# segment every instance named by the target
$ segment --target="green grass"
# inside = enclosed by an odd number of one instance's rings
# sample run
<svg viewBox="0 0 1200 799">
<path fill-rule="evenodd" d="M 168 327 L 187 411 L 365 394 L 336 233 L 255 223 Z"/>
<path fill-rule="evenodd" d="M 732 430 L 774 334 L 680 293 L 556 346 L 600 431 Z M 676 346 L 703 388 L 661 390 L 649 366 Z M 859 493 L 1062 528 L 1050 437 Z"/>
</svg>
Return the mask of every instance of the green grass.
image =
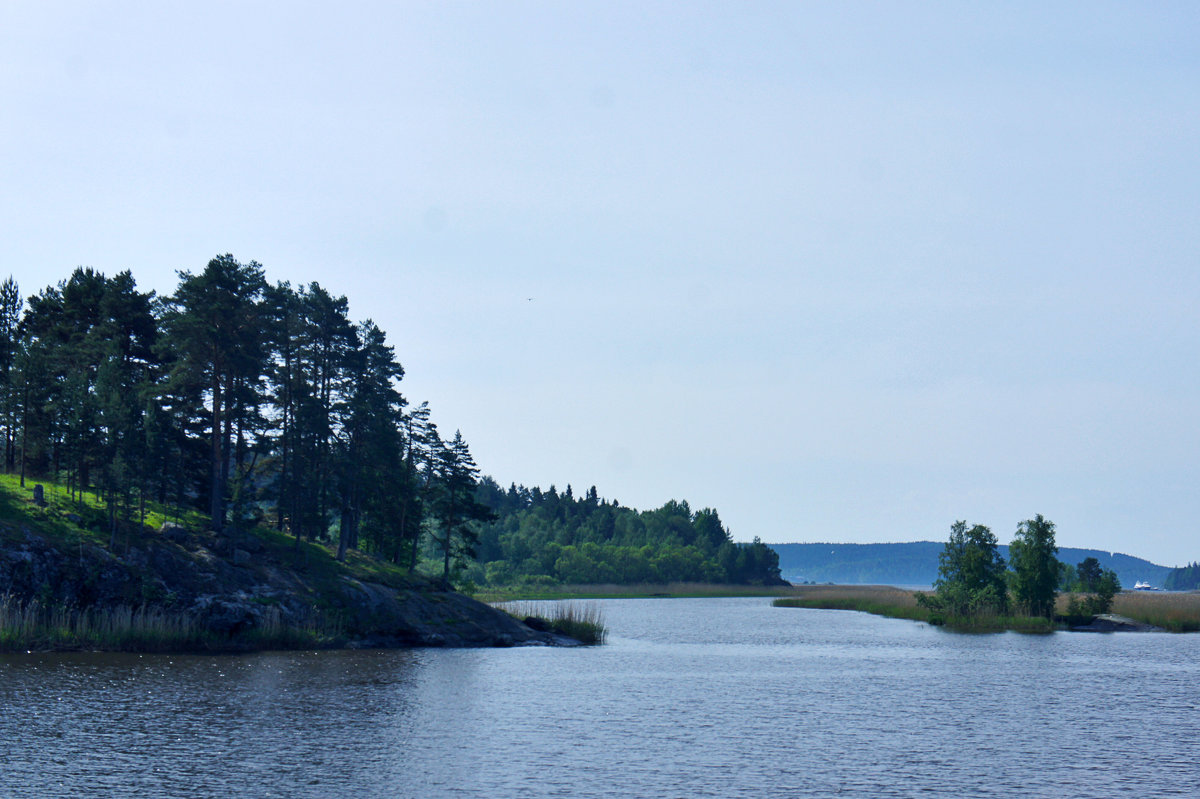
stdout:
<svg viewBox="0 0 1200 799">
<path fill-rule="evenodd" d="M 16 528 L 23 524 L 36 528 L 39 533 L 61 545 L 92 544 L 106 548 L 109 542 L 107 510 L 102 498 L 92 492 L 76 492 L 74 499 L 64 485 L 45 479 L 26 478 L 26 486 L 20 487 L 18 475 L 0 474 L 0 535 L 16 536 Z M 256 527 L 240 533 L 255 539 L 264 546 L 269 559 L 302 569 L 316 581 L 326 581 L 348 576 L 401 588 L 412 584 L 406 569 L 357 551 L 350 551 L 344 563 L 336 560 L 332 546 L 310 541 L 296 542 L 292 536 L 267 527 Z M 119 522 L 118 547 L 137 536 L 155 536 L 165 521 L 177 522 L 189 530 L 202 533 L 210 529 L 209 517 L 192 509 L 178 510 L 147 501 L 145 525 L 138 525 L 136 508 L 130 510 L 133 520 Z M 32 503 L 34 484 L 44 485 L 47 507 L 39 508 Z M 71 516 L 81 517 L 78 524 L 70 520 Z"/>
<path fill-rule="evenodd" d="M 584 603 L 565 601 L 559 601 L 549 605 L 529 602 L 502 602 L 494 606 L 522 621 L 531 617 L 543 621 L 553 632 L 572 638 L 589 645 L 599 645 L 605 642 L 607 634 L 601 609 L 593 603 Z"/>
<path fill-rule="evenodd" d="M 107 506 L 102 497 L 91 491 L 76 491 L 73 497 L 64 484 L 43 478 L 26 477 L 25 486 L 21 487 L 19 474 L 0 474 L 0 519 L 10 522 L 35 525 L 40 532 L 50 538 L 73 543 L 90 543 L 103 546 L 109 542 Z M 182 511 L 160 505 L 154 502 L 147 502 L 144 531 L 158 530 L 166 520 L 177 522 L 192 530 L 200 530 L 208 527 L 208 517 L 192 509 Z M 119 531 L 125 535 L 138 532 L 136 520 L 140 518 L 137 507 L 127 510 L 134 522 L 124 521 L 119 524 Z M 33 504 L 34 485 L 43 485 L 46 507 L 39 508 Z M 80 518 L 78 523 L 70 520 L 71 515 Z"/>
</svg>

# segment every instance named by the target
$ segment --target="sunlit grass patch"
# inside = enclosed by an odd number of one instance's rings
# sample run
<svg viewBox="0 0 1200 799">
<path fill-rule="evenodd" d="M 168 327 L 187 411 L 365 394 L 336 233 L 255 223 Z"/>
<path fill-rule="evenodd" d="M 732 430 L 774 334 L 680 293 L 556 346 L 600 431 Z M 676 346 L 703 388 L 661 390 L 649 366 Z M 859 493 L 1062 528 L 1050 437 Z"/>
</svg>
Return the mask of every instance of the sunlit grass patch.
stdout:
<svg viewBox="0 0 1200 799">
<path fill-rule="evenodd" d="M 0 519 L 35 524 L 40 531 L 63 540 L 104 545 L 110 538 L 107 503 L 101 495 L 91 490 L 71 490 L 63 483 L 43 477 L 26 477 L 24 486 L 20 486 L 20 476 L 15 474 L 0 474 Z M 181 509 L 163 506 L 156 502 L 148 501 L 143 505 L 134 497 L 133 505 L 120 507 L 118 525 L 123 534 L 140 529 L 146 532 L 157 530 L 167 521 L 177 522 L 194 531 L 208 528 L 208 518 L 194 509 Z M 40 508 L 32 502 L 36 485 L 43 486 L 45 506 Z"/>
</svg>

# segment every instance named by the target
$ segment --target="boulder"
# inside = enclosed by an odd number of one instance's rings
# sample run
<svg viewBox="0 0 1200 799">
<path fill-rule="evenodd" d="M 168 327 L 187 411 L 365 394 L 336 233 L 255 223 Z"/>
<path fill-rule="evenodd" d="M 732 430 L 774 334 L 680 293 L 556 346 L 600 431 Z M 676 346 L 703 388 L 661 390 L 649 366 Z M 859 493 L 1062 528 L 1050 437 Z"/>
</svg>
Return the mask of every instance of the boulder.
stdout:
<svg viewBox="0 0 1200 799">
<path fill-rule="evenodd" d="M 230 636 L 257 626 L 260 608 L 251 603 L 227 596 L 202 596 L 197 599 L 191 609 L 195 619 L 209 631 Z"/>
<path fill-rule="evenodd" d="M 175 543 L 183 545 L 188 539 L 189 531 L 183 525 L 173 522 L 165 522 L 159 529 L 159 533 L 166 539 Z"/>
<path fill-rule="evenodd" d="M 552 629 L 546 619 L 534 616 L 527 616 L 522 620 L 525 625 L 531 629 L 540 632 L 548 632 Z"/>
<path fill-rule="evenodd" d="M 1072 626 L 1070 630 L 1088 632 L 1146 632 L 1159 631 L 1160 628 L 1126 617 L 1114 614 L 1098 614 L 1088 624 Z"/>
</svg>

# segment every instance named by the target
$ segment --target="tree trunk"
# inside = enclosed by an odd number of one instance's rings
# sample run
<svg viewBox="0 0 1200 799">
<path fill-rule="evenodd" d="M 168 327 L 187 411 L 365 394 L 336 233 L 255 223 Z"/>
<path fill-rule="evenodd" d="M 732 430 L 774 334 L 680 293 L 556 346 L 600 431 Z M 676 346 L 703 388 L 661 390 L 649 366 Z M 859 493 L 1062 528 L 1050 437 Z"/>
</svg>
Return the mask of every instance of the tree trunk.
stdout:
<svg viewBox="0 0 1200 799">
<path fill-rule="evenodd" d="M 20 480 L 20 487 L 25 487 L 28 420 L 28 407 L 29 399 L 28 378 L 26 377 L 23 394 L 22 422 Z"/>
<path fill-rule="evenodd" d="M 222 398 L 220 373 L 215 363 L 212 388 L 212 433 L 210 459 L 211 493 L 210 502 L 211 528 L 219 533 L 223 528 L 224 513 L 223 500 L 223 488 L 221 482 L 221 472 Z"/>
<path fill-rule="evenodd" d="M 351 534 L 350 530 L 351 522 L 351 511 L 347 508 L 343 508 L 341 516 L 341 520 L 339 532 L 339 540 L 337 554 L 337 561 L 344 561 L 346 552 Z"/>
</svg>

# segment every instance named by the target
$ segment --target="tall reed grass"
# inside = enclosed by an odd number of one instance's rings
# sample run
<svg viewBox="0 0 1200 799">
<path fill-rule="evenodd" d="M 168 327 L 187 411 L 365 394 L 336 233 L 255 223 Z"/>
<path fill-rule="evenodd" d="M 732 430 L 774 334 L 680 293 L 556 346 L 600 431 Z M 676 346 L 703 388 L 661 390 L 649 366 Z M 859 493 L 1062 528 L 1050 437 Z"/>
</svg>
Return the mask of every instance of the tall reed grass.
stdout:
<svg viewBox="0 0 1200 799">
<path fill-rule="evenodd" d="M 795 589 L 795 596 L 773 600 L 776 607 L 854 610 L 887 617 L 921 621 L 961 632 L 994 632 L 1006 630 L 1031 633 L 1048 633 L 1058 628 L 1052 620 L 1037 617 L 984 615 L 970 616 L 945 616 L 918 605 L 915 591 L 886 586 L 845 585 L 801 587 Z"/>
<path fill-rule="evenodd" d="M 157 652 L 198 651 L 239 651 L 249 649 L 290 649 L 326 646 L 337 637 L 338 631 L 316 619 L 302 625 L 287 624 L 278 608 L 266 608 L 257 626 L 231 637 L 215 633 L 198 624 L 190 615 L 151 607 L 74 608 L 57 605 L 45 606 L 36 601 L 21 602 L 12 597 L 0 597 L 0 651 L 43 650 L 91 650 Z"/>
<path fill-rule="evenodd" d="M 495 606 L 517 619 L 524 621 L 530 618 L 541 620 L 552 632 L 572 638 L 589 645 L 603 644 L 607 636 L 607 629 L 604 622 L 602 609 L 595 603 L 567 601 L 539 602 L 501 602 Z"/>
<path fill-rule="evenodd" d="M 1200 632 L 1200 592 L 1189 592 L 1185 593 L 1126 591 L 1115 596 L 1113 604 L 1113 613 L 1131 618 L 1173 632 Z"/>
</svg>

